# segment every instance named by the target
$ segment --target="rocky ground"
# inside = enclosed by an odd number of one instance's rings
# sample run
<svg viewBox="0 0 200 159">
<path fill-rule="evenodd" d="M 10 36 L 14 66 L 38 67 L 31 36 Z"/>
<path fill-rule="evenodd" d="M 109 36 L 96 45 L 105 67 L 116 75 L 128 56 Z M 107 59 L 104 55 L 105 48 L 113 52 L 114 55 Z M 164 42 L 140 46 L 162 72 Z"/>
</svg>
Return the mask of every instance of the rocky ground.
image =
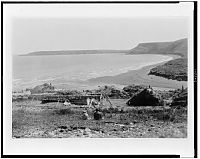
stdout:
<svg viewBox="0 0 200 159">
<path fill-rule="evenodd" d="M 97 121 L 93 119 L 93 115 L 94 109 L 90 108 L 86 109 L 91 119 L 87 120 L 82 120 L 82 114 L 83 110 L 86 110 L 85 106 L 79 107 L 74 106 L 70 108 L 65 107 L 62 103 L 54 103 L 40 104 L 40 101 L 29 101 L 13 102 L 13 106 L 12 121 L 13 138 L 83 138 L 151 138 L 183 138 L 187 137 L 187 112 L 186 108 L 177 109 L 173 109 L 173 110 L 168 107 L 138 107 L 134 108 L 132 107 L 128 107 L 124 104 L 126 100 L 124 99 L 112 99 L 112 103 L 113 103 L 119 107 L 111 110 L 107 108 L 101 110 L 104 114 L 104 119 Z"/>
</svg>

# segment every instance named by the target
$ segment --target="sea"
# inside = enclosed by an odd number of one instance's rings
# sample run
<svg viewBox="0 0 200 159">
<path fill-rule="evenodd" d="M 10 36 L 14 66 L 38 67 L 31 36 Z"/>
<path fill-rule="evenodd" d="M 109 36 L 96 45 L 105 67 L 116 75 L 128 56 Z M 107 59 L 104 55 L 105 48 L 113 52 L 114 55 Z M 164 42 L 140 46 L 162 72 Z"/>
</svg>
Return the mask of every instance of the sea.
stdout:
<svg viewBox="0 0 200 159">
<path fill-rule="evenodd" d="M 146 66 L 155 64 L 159 63 L 173 59 L 173 57 L 164 55 L 145 54 L 137 55 L 128 55 L 123 53 L 113 54 L 106 53 L 108 54 L 89 54 L 69 55 L 35 56 L 21 56 L 13 55 L 12 64 L 12 80 L 13 90 L 23 90 L 27 88 L 32 88 L 38 85 L 46 83 L 50 83 L 58 88 L 73 89 L 80 89 L 88 87 L 89 89 L 88 79 L 106 76 L 112 76 L 120 74 L 132 70 L 136 70 Z"/>
</svg>

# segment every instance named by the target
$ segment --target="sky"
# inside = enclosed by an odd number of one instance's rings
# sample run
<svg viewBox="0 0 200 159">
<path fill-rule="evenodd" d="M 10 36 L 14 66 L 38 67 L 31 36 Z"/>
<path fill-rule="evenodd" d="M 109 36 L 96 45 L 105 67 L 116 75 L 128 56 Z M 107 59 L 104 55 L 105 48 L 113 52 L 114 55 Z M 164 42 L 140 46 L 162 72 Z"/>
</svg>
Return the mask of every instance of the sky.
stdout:
<svg viewBox="0 0 200 159">
<path fill-rule="evenodd" d="M 12 34 L 11 32 L 12 40 L 11 45 L 13 54 L 25 54 L 36 51 L 49 50 L 77 50 L 81 49 L 85 50 L 98 49 L 111 49 L 124 50 L 131 49 L 135 47 L 140 43 L 147 42 L 158 42 L 173 41 L 184 38 L 188 38 L 188 22 L 186 18 L 180 17 L 162 17 L 158 17 L 118 18 L 58 18 L 53 18 L 49 17 L 45 18 L 40 18 L 14 18 L 12 21 Z"/>
</svg>

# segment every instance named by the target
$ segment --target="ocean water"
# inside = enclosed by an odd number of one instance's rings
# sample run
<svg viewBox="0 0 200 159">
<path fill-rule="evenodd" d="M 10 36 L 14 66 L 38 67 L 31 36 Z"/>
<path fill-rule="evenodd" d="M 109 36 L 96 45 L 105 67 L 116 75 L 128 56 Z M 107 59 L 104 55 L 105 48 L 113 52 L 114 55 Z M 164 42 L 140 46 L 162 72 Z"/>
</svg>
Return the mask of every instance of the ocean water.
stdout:
<svg viewBox="0 0 200 159">
<path fill-rule="evenodd" d="M 139 69 L 146 66 L 162 62 L 167 61 L 172 59 L 172 57 L 163 55 L 149 55 L 145 54 L 141 55 L 136 55 L 114 54 L 96 54 L 94 55 L 89 54 L 85 55 L 81 55 L 51 56 L 13 56 L 12 65 L 13 63 L 13 90 L 21 90 L 27 88 L 31 88 L 37 85 L 45 83 L 51 83 L 56 86 L 62 85 L 64 84 L 69 86 L 74 84 L 77 88 L 87 80 L 91 78 L 106 76 L 112 76 L 127 72 L 127 71 Z"/>
</svg>

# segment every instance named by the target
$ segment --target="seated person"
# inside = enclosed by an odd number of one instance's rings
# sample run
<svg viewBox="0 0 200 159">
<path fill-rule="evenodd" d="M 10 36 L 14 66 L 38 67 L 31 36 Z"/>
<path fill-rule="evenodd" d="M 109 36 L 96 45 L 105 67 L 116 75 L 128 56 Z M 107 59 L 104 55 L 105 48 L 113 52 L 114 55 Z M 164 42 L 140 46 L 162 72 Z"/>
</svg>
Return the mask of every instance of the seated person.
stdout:
<svg viewBox="0 0 200 159">
<path fill-rule="evenodd" d="M 83 111 L 82 119 L 85 120 L 86 120 L 90 119 L 88 114 L 87 111 Z"/>
<path fill-rule="evenodd" d="M 100 109 L 96 109 L 96 111 L 94 113 L 94 120 L 99 120 L 103 119 L 103 113 L 98 110 Z"/>
</svg>

